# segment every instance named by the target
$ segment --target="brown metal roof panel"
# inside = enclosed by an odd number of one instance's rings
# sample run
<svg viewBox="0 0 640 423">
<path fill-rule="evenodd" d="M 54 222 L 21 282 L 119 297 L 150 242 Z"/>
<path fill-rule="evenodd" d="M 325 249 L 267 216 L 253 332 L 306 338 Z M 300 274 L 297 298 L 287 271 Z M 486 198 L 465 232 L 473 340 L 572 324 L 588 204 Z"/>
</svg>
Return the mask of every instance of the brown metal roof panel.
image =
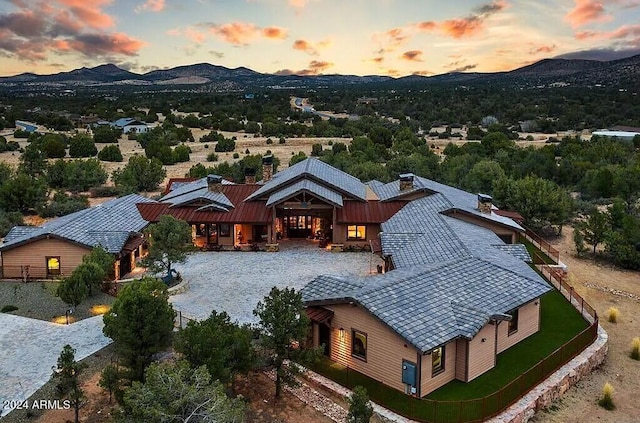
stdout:
<svg viewBox="0 0 640 423">
<path fill-rule="evenodd" d="M 405 201 L 392 201 L 388 202 L 370 201 L 364 203 L 352 201 L 345 201 L 343 209 L 337 209 L 337 221 L 343 223 L 383 223 L 389 219 L 408 203 Z"/>
<path fill-rule="evenodd" d="M 307 315 L 310 320 L 320 323 L 326 323 L 334 316 L 334 312 L 323 307 L 313 306 L 308 306 L 305 310 Z"/>
</svg>

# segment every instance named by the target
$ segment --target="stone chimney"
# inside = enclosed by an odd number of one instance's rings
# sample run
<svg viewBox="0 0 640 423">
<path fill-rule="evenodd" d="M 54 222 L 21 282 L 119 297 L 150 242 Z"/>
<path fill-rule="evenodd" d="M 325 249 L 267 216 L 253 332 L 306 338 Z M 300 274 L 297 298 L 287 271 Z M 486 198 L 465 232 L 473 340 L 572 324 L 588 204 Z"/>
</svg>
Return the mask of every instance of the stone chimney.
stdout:
<svg viewBox="0 0 640 423">
<path fill-rule="evenodd" d="M 484 194 L 478 194 L 477 198 L 478 200 L 478 210 L 482 213 L 487 214 L 491 214 L 492 206 L 492 197 L 488 195 Z"/>
<path fill-rule="evenodd" d="M 400 174 L 400 178 L 399 187 L 400 191 L 404 191 L 413 189 L 414 187 L 414 174 L 410 173 L 406 173 L 408 174 Z"/>
<path fill-rule="evenodd" d="M 207 180 L 208 190 L 212 192 L 221 192 L 222 190 L 222 177 L 218 175 L 211 174 L 207 176 Z"/>
<path fill-rule="evenodd" d="M 262 176 L 263 182 L 267 182 L 272 178 L 273 174 L 273 156 L 271 155 L 265 155 L 262 159 L 262 172 L 263 172 Z"/>
<path fill-rule="evenodd" d="M 244 171 L 245 180 L 245 184 L 256 184 L 256 170 L 253 168 L 245 168 Z"/>
</svg>

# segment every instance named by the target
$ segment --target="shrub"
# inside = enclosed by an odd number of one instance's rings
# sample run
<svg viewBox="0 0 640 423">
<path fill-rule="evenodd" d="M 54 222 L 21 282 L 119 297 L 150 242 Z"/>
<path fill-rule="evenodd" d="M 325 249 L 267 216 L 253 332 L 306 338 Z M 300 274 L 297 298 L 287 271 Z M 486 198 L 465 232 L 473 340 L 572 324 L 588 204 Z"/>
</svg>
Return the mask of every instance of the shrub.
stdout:
<svg viewBox="0 0 640 423">
<path fill-rule="evenodd" d="M 219 157 L 217 156 L 219 155 L 214 152 L 212 152 L 207 155 L 207 161 L 211 162 L 215 162 L 218 161 Z"/>
<path fill-rule="evenodd" d="M 373 413 L 373 408 L 370 402 L 366 389 L 361 386 L 355 386 L 351 395 L 348 399 L 349 407 L 346 423 L 369 423 Z"/>
<path fill-rule="evenodd" d="M 69 196 L 63 192 L 59 192 L 54 195 L 52 200 L 40 210 L 40 216 L 45 218 L 52 217 L 57 217 L 66 215 L 89 207 L 88 197 L 84 196 Z"/>
<path fill-rule="evenodd" d="M 123 157 L 118 145 L 108 145 L 99 152 L 98 157 L 101 160 L 111 162 L 123 162 Z"/>
<path fill-rule="evenodd" d="M 239 157 L 239 153 L 235 152 L 237 153 L 234 153 L 232 157 L 235 159 L 238 159 Z"/>
<path fill-rule="evenodd" d="M 18 212 L 5 212 L 0 210 L 0 237 L 4 237 L 10 230 L 14 226 L 19 225 L 23 225 L 24 223 L 22 214 Z"/>
<path fill-rule="evenodd" d="M 26 139 L 29 138 L 30 133 L 27 131 L 21 129 L 17 129 L 13 134 L 14 138 Z"/>
<path fill-rule="evenodd" d="M 286 141 L 284 137 L 280 137 L 279 140 L 279 144 L 285 144 Z"/>
<path fill-rule="evenodd" d="M 119 193 L 119 189 L 114 186 L 101 186 L 90 189 L 90 196 L 95 198 L 110 197 L 116 197 Z"/>
<path fill-rule="evenodd" d="M 615 407 L 612 397 L 614 390 L 613 386 L 608 382 L 603 386 L 602 394 L 603 392 L 603 397 L 599 400 L 598 404 L 602 407 L 608 410 L 613 410 Z"/>
<path fill-rule="evenodd" d="M 185 145 L 177 145 L 173 150 L 174 162 L 178 163 L 181 162 L 188 162 L 190 159 L 191 148 L 189 146 Z"/>
<path fill-rule="evenodd" d="M 224 138 L 220 140 L 219 139 L 215 147 L 215 151 L 218 152 L 230 152 L 234 150 L 235 150 L 236 144 L 234 140 L 232 139 L 228 139 Z"/>
<path fill-rule="evenodd" d="M 610 307 L 607 311 L 608 321 L 612 323 L 617 323 L 619 320 L 620 315 L 619 310 L 615 307 Z"/>
<path fill-rule="evenodd" d="M 93 139 L 88 136 L 83 134 L 79 134 L 70 139 L 69 153 L 70 157 L 78 158 L 83 157 L 91 157 L 95 156 L 98 152 Z"/>
<path fill-rule="evenodd" d="M 0 313 L 8 313 L 13 311 L 18 310 L 18 307 L 14 305 L 5 305 L 0 309 Z"/>
<path fill-rule="evenodd" d="M 245 150 L 245 154 L 250 154 L 250 150 L 248 148 Z"/>
<path fill-rule="evenodd" d="M 269 138 L 266 140 L 266 144 L 269 145 L 273 144 L 273 140 L 270 138 Z"/>
<path fill-rule="evenodd" d="M 59 135 L 55 134 L 46 134 L 42 139 L 40 146 L 41 151 L 45 154 L 46 158 L 60 158 L 65 157 L 66 153 L 66 143 L 63 137 Z"/>
<path fill-rule="evenodd" d="M 630 357 L 635 360 L 640 360 L 640 337 L 634 337 L 632 341 L 631 346 L 631 350 Z"/>
</svg>

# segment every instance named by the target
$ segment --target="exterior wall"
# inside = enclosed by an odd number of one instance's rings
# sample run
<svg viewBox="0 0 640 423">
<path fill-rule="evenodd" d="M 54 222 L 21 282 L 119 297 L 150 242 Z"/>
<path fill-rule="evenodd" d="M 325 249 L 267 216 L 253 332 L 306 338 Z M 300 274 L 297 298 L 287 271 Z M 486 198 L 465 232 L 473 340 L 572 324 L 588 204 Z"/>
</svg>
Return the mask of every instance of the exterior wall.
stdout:
<svg viewBox="0 0 640 423">
<path fill-rule="evenodd" d="M 465 339 L 458 339 L 456 343 L 456 370 L 455 379 L 465 382 L 467 381 L 467 362 L 468 354 L 467 356 L 468 346 L 468 341 Z"/>
<path fill-rule="evenodd" d="M 498 327 L 498 354 L 531 335 L 535 333 L 539 330 L 540 314 L 540 302 L 538 299 L 523 306 L 519 309 L 518 326 L 517 331 L 510 335 L 508 333 L 508 322 L 502 322 Z"/>
<path fill-rule="evenodd" d="M 432 359 L 431 354 L 427 354 L 422 357 L 421 386 L 421 395 L 425 396 L 456 378 L 456 369 L 457 343 L 455 340 L 445 345 L 444 362 L 444 371 L 432 377 Z"/>
<path fill-rule="evenodd" d="M 366 224 L 366 232 L 364 240 L 347 240 L 347 233 L 349 224 L 335 224 L 333 231 L 333 235 L 334 243 L 339 244 L 344 244 L 345 246 L 354 245 L 360 246 L 365 245 L 369 245 L 369 241 L 377 238 L 381 230 L 380 224 Z"/>
<path fill-rule="evenodd" d="M 132 132 L 139 133 L 146 133 L 149 129 L 147 125 L 127 125 L 122 128 L 125 134 L 134 131 Z"/>
<path fill-rule="evenodd" d="M 81 262 L 84 255 L 90 253 L 90 249 L 73 243 L 53 238 L 49 239 L 42 239 L 7 250 L 2 252 L 3 277 L 8 278 L 22 278 L 21 270 L 21 266 L 29 265 L 29 278 L 46 278 L 46 256 L 60 256 L 60 270 L 61 276 L 69 275 Z"/>
<path fill-rule="evenodd" d="M 491 324 L 486 324 L 474 338 L 468 342 L 468 358 L 469 362 L 468 367 L 468 382 L 489 370 L 495 366 L 496 349 L 495 334 L 495 325 Z"/>
<path fill-rule="evenodd" d="M 517 236 L 518 232 L 514 230 L 493 222 L 469 214 L 456 212 L 449 213 L 449 215 L 458 219 L 489 229 L 499 236 L 511 236 L 511 243 L 517 243 Z"/>
<path fill-rule="evenodd" d="M 404 392 L 406 387 L 402 382 L 402 364 L 403 360 L 417 364 L 417 349 L 407 344 L 404 340 L 367 311 L 357 306 L 346 305 L 323 306 L 335 312 L 331 322 L 331 359 L 343 365 L 351 368 L 387 385 Z M 367 334 L 367 347 L 366 362 L 351 355 L 351 335 L 352 328 Z M 344 336 L 341 340 L 340 328 L 344 328 Z"/>
<path fill-rule="evenodd" d="M 253 225 L 249 224 L 235 224 L 235 241 L 238 243 L 248 243 L 249 240 L 252 240 L 253 232 Z M 238 235 L 239 232 L 243 233 L 242 234 L 242 241 L 240 242 Z"/>
</svg>

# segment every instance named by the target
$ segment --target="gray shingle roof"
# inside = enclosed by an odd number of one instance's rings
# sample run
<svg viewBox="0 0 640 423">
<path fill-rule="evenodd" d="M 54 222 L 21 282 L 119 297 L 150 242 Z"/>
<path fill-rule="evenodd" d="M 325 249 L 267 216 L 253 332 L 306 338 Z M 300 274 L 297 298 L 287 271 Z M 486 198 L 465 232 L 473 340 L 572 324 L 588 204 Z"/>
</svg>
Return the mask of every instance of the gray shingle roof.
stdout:
<svg viewBox="0 0 640 423">
<path fill-rule="evenodd" d="M 186 183 L 181 183 L 158 201 L 165 202 L 169 202 L 174 203 L 176 198 L 190 194 L 195 192 L 202 193 L 209 192 L 208 187 L 207 178 L 205 177 L 192 182 Z M 234 183 L 226 180 L 227 179 L 222 179 L 222 185 L 234 185 Z M 175 183 L 172 185 L 175 186 Z M 225 200 L 228 202 L 229 200 Z M 167 201 L 172 200 L 174 201 Z"/>
<path fill-rule="evenodd" d="M 351 197 L 364 201 L 366 198 L 366 187 L 359 179 L 327 164 L 316 158 L 309 158 L 294 165 L 275 174 L 272 179 L 267 182 L 259 189 L 249 196 L 247 200 L 257 199 L 266 196 L 287 186 L 294 181 L 307 177 L 313 179 L 319 183 Z"/>
<path fill-rule="evenodd" d="M 55 219 L 36 228 L 17 227 L 13 228 L 0 249 L 5 250 L 42 236 L 51 235 L 84 245 L 91 248 L 100 245 L 110 253 L 119 253 L 132 232 L 138 232 L 145 228 L 149 223 L 141 217 L 135 204 L 154 201 L 136 194 L 132 194 L 123 197 L 108 201 L 102 204 Z"/>
<path fill-rule="evenodd" d="M 277 191 L 273 192 L 269 197 L 266 206 L 269 207 L 282 201 L 297 195 L 302 192 L 308 192 L 328 202 L 337 206 L 342 207 L 343 203 L 342 195 L 326 187 L 316 183 L 311 180 L 304 179 Z"/>
<path fill-rule="evenodd" d="M 183 194 L 171 197 L 170 202 L 172 203 L 171 207 L 178 207 L 196 201 L 201 201 L 213 203 L 227 209 L 234 207 L 233 203 L 229 200 L 225 194 L 221 192 L 213 192 L 208 190 L 207 186 L 190 191 Z M 166 198 L 162 198 L 160 202 L 167 202 Z"/>
</svg>

